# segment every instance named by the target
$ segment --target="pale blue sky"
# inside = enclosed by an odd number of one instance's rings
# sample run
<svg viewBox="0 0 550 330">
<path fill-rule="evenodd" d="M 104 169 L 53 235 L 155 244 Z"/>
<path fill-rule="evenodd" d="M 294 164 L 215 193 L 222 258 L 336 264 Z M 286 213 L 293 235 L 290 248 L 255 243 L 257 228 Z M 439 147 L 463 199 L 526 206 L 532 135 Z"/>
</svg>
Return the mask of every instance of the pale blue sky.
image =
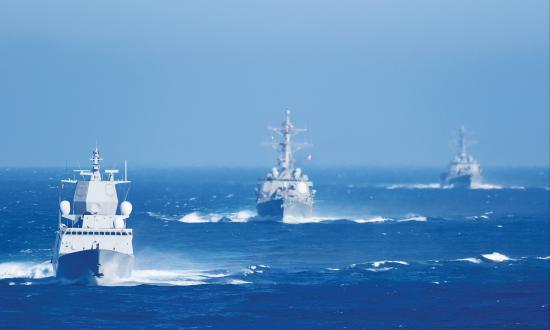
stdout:
<svg viewBox="0 0 550 330">
<path fill-rule="evenodd" d="M 477 142 L 471 153 L 484 165 L 549 165 L 549 80 L 548 1 L 541 0 L 325 1 L 50 1 L 1 1 L 0 6 L 0 165 L 50 166 L 86 160 L 97 139 L 106 159 L 144 165 L 266 165 L 274 160 L 273 152 L 260 144 L 270 138 L 265 126 L 280 123 L 285 107 L 291 107 L 297 125 L 309 127 L 315 165 L 445 165 L 455 151 L 451 142 L 455 128 L 465 124 Z"/>
</svg>

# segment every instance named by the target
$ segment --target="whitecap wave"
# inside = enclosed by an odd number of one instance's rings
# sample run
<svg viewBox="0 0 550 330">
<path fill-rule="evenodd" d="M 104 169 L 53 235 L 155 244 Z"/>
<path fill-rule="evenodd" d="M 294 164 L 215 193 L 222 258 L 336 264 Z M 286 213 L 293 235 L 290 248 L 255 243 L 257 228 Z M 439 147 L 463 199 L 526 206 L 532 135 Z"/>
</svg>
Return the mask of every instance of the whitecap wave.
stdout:
<svg viewBox="0 0 550 330">
<path fill-rule="evenodd" d="M 472 189 L 492 190 L 496 190 L 503 189 L 503 186 L 494 184 L 484 183 L 472 183 L 471 188 Z"/>
<path fill-rule="evenodd" d="M 397 189 L 439 189 L 444 188 L 446 187 L 442 187 L 439 183 L 433 183 L 423 184 L 417 183 L 419 184 L 394 184 L 386 186 L 385 188 L 390 190 Z"/>
<path fill-rule="evenodd" d="M 410 264 L 406 262 L 399 260 L 384 260 L 380 261 L 375 261 L 371 263 L 374 268 L 378 268 L 383 265 L 390 264 L 397 264 L 407 266 Z"/>
<path fill-rule="evenodd" d="M 466 258 L 457 259 L 454 261 L 462 261 L 476 264 L 480 264 L 482 262 L 481 259 L 472 257 L 470 257 Z"/>
<path fill-rule="evenodd" d="M 246 268 L 243 272 L 243 273 L 245 276 L 253 274 L 261 274 L 270 269 L 270 266 L 266 265 L 260 265 L 252 265 Z"/>
<path fill-rule="evenodd" d="M 193 212 L 186 214 L 183 216 L 170 216 L 164 215 L 160 213 L 154 212 L 147 212 L 148 216 L 155 218 L 165 221 L 177 221 L 185 223 L 205 223 L 228 222 L 237 222 L 241 223 L 246 222 L 250 219 L 256 216 L 255 212 L 248 210 L 242 210 L 237 212 L 227 213 L 209 213 Z"/>
<path fill-rule="evenodd" d="M 244 223 L 256 220 L 263 221 L 263 219 L 258 218 L 257 214 L 250 210 L 242 210 L 237 212 L 225 213 L 212 213 L 192 212 L 179 217 L 166 215 L 156 212 L 145 212 L 151 217 L 166 221 L 177 221 L 190 224 L 228 222 L 239 223 Z M 341 221 L 350 222 L 354 222 L 360 224 L 372 223 L 395 222 L 406 222 L 411 221 L 424 222 L 429 219 L 425 216 L 414 214 L 408 214 L 403 217 L 394 218 L 379 216 L 362 217 L 344 216 L 323 216 L 301 217 L 286 217 L 282 222 L 286 224 L 305 224 L 312 223 L 335 222 Z"/>
<path fill-rule="evenodd" d="M 550 260 L 550 256 L 546 256 L 542 257 L 536 257 L 536 259 L 543 260 Z"/>
<path fill-rule="evenodd" d="M 222 271 L 184 270 L 143 269 L 134 269 L 130 278 L 104 277 L 97 280 L 97 284 L 101 286 L 127 286 L 148 285 L 171 286 L 183 286 L 213 284 L 231 284 L 238 285 L 252 283 L 232 278 L 228 279 L 232 274 Z M 0 263 L 0 279 L 25 279 L 25 282 L 14 281 L 7 283 L 10 285 L 30 285 L 34 282 L 28 281 L 29 280 L 50 278 L 55 276 L 51 262 L 47 261 L 42 263 L 20 262 L 12 262 Z M 70 284 L 75 283 L 72 281 L 57 280 L 51 283 Z M 265 270 L 267 266 L 260 265 L 256 267 L 263 267 Z"/>
<path fill-rule="evenodd" d="M 202 214 L 198 212 L 194 212 L 187 214 L 180 218 L 178 221 L 185 223 L 199 223 L 218 222 L 222 220 L 223 216 L 219 214 L 214 213 L 206 214 Z"/>
<path fill-rule="evenodd" d="M 166 221 L 172 221 L 177 220 L 177 218 L 161 214 L 156 212 L 149 211 L 145 213 L 152 218 L 155 218 Z"/>
<path fill-rule="evenodd" d="M 252 284 L 252 282 L 251 282 L 237 279 L 233 279 L 229 281 L 228 284 L 237 285 Z"/>
<path fill-rule="evenodd" d="M 198 212 L 193 212 L 182 217 L 178 221 L 186 223 L 199 223 L 218 222 L 222 221 L 237 222 L 247 222 L 251 218 L 252 218 L 256 215 L 253 211 L 246 210 L 236 212 L 224 214 L 216 213 L 203 214 Z"/>
<path fill-rule="evenodd" d="M 452 189 L 453 187 L 449 185 L 443 185 L 443 186 L 439 183 L 417 183 L 415 184 L 391 184 L 383 187 L 390 190 L 399 189 Z M 488 190 L 511 189 L 525 189 L 525 187 L 516 185 L 510 186 L 504 186 L 495 184 L 487 183 L 472 183 L 471 189 L 478 190 Z"/>
<path fill-rule="evenodd" d="M 392 218 L 380 216 L 364 217 L 335 216 L 317 217 L 291 217 L 285 218 L 283 222 L 286 224 L 304 224 L 311 223 L 334 222 L 343 221 L 350 222 L 354 222 L 360 224 L 374 223 L 395 222 L 401 222 L 414 221 L 423 222 L 427 221 L 427 217 L 413 214 L 409 214 L 404 217 L 400 218 Z"/>
<path fill-rule="evenodd" d="M 54 276 L 53 268 L 51 262 L 47 261 L 42 263 L 20 262 L 12 262 L 0 263 L 0 279 L 22 278 L 33 279 L 38 279 L 50 277 Z"/>
<path fill-rule="evenodd" d="M 172 270 L 150 269 L 137 269 L 132 271 L 131 277 L 127 278 L 104 278 L 98 279 L 98 284 L 104 286 L 131 286 L 142 285 L 175 286 L 185 286 L 209 284 L 215 282 L 219 279 L 230 275 L 226 273 L 213 272 L 197 270 Z"/>
<path fill-rule="evenodd" d="M 493 211 L 484 212 L 484 213 L 480 215 L 469 216 L 465 217 L 465 219 L 474 220 L 481 219 L 485 220 L 489 220 L 491 215 L 495 213 Z"/>
<path fill-rule="evenodd" d="M 413 215 L 404 219 L 399 219 L 396 221 L 400 222 L 415 221 L 423 222 L 427 221 L 427 217 L 423 216 Z"/>
<path fill-rule="evenodd" d="M 381 267 L 379 268 L 366 268 L 367 271 L 374 272 L 384 272 L 394 269 L 394 267 Z"/>
<path fill-rule="evenodd" d="M 357 223 L 379 223 L 391 220 L 390 218 L 380 217 L 382 216 L 375 216 L 377 217 L 367 218 L 358 218 L 351 221 L 353 221 Z"/>
<path fill-rule="evenodd" d="M 345 216 L 338 217 L 336 216 L 327 216 L 325 217 L 316 216 L 312 217 L 286 217 L 283 221 L 283 223 L 288 224 L 305 224 L 312 223 L 333 222 L 344 221 L 360 223 L 360 224 L 365 223 L 378 223 L 388 221 L 392 219 L 379 216 L 375 216 L 368 218 L 357 218 Z"/>
<path fill-rule="evenodd" d="M 492 253 L 486 254 L 482 254 L 481 257 L 487 260 L 489 260 L 495 262 L 501 262 L 513 260 L 507 256 L 498 252 L 494 252 Z"/>
</svg>

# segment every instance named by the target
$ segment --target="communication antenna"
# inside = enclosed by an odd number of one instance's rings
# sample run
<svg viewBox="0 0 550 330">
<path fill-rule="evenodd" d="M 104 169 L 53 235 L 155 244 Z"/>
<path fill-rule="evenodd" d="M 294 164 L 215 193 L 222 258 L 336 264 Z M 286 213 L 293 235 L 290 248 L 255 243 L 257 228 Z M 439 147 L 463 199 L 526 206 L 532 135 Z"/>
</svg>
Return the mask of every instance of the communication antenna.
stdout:
<svg viewBox="0 0 550 330">
<path fill-rule="evenodd" d="M 127 160 L 125 160 L 124 163 L 124 181 L 127 181 Z"/>
</svg>

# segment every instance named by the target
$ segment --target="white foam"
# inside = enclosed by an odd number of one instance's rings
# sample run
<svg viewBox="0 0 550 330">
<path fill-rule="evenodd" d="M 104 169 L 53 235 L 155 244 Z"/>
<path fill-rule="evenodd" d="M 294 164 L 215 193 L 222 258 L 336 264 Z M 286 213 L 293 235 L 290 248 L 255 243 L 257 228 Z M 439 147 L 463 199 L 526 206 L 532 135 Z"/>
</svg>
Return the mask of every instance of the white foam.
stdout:
<svg viewBox="0 0 550 330">
<path fill-rule="evenodd" d="M 492 252 L 494 253 L 487 254 L 483 254 L 482 257 L 488 260 L 490 260 L 496 262 L 500 262 L 512 260 L 512 259 L 507 256 L 497 252 Z"/>
<path fill-rule="evenodd" d="M 271 268 L 267 265 L 252 265 L 246 268 L 243 272 L 244 275 L 256 274 L 261 274 Z"/>
<path fill-rule="evenodd" d="M 499 185 L 486 183 L 472 183 L 471 185 L 471 189 L 475 189 L 492 190 L 496 190 L 503 189 L 503 187 Z"/>
<path fill-rule="evenodd" d="M 379 223 L 387 221 L 392 221 L 393 219 L 380 216 L 376 216 L 365 218 L 359 218 L 347 216 L 328 216 L 324 217 L 317 216 L 313 217 L 287 217 L 282 221 L 286 224 L 298 224 L 317 223 L 328 222 L 345 221 L 349 221 L 361 224 L 368 223 Z"/>
<path fill-rule="evenodd" d="M 372 272 L 383 272 L 388 271 L 394 269 L 393 267 L 383 267 L 379 268 L 368 268 L 365 270 Z"/>
<path fill-rule="evenodd" d="M 398 260 L 385 260 L 381 261 L 376 261 L 372 262 L 373 267 L 378 268 L 382 265 L 389 264 L 398 264 L 407 266 L 409 265 L 407 262 Z"/>
<path fill-rule="evenodd" d="M 332 271 L 340 271 L 340 269 L 338 268 L 332 268 L 328 267 L 330 268 L 326 268 L 327 270 Z"/>
<path fill-rule="evenodd" d="M 231 221 L 234 222 L 246 222 L 250 219 L 256 216 L 256 213 L 252 211 L 248 210 L 244 210 L 234 213 L 233 213 L 228 216 Z"/>
<path fill-rule="evenodd" d="M 285 218 L 283 222 L 286 224 L 296 224 L 317 223 L 328 222 L 345 221 L 349 221 L 354 222 L 359 224 L 374 223 L 393 222 L 391 221 L 400 222 L 414 221 L 423 222 L 427 221 L 427 217 L 419 215 L 410 214 L 402 218 L 390 218 L 381 216 L 363 217 L 336 216 L 320 217 L 289 217 Z"/>
<path fill-rule="evenodd" d="M 411 216 L 408 217 L 408 218 L 396 220 L 399 222 L 414 221 L 424 222 L 427 221 L 427 217 L 423 216 L 413 215 Z"/>
<path fill-rule="evenodd" d="M 450 189 L 454 187 L 447 185 L 442 186 L 442 185 L 438 183 L 417 183 L 415 184 L 393 184 L 385 186 L 385 188 L 390 190 L 397 189 Z M 517 186 L 517 185 L 506 187 L 500 185 L 487 183 L 472 183 L 471 189 L 492 190 L 505 189 L 503 188 L 510 189 L 525 189 L 525 186 Z"/>
<path fill-rule="evenodd" d="M 198 212 L 193 212 L 188 214 L 187 214 L 180 218 L 178 221 L 185 223 L 198 223 L 219 222 L 223 217 L 223 216 L 215 213 L 207 214 L 205 215 Z"/>
<path fill-rule="evenodd" d="M 0 263 L 0 279 L 21 278 L 25 278 L 38 279 L 43 278 L 50 277 L 54 276 L 53 268 L 51 262 L 47 261 L 42 263 L 18 262 L 12 262 Z"/>
<path fill-rule="evenodd" d="M 386 185 L 386 189 L 392 190 L 395 189 L 440 189 L 442 188 L 440 184 L 438 183 L 430 183 L 428 184 L 394 184 L 387 186 Z"/>
<path fill-rule="evenodd" d="M 302 217 L 288 216 L 283 219 L 283 223 L 290 224 L 300 224 L 313 223 L 317 223 L 325 221 L 332 221 L 336 220 L 334 218 L 326 217 Z"/>
<path fill-rule="evenodd" d="M 543 257 L 536 257 L 536 259 L 543 260 L 550 260 L 550 256 L 547 256 Z"/>
<path fill-rule="evenodd" d="M 164 215 L 156 212 L 147 212 L 148 215 L 155 218 L 166 221 L 177 221 L 185 223 L 215 223 L 224 220 L 231 222 L 246 222 L 250 219 L 256 216 L 255 212 L 248 210 L 242 210 L 237 212 L 229 213 L 210 213 L 192 212 L 180 217 Z"/>
<path fill-rule="evenodd" d="M 253 282 L 251 282 L 237 279 L 233 279 L 229 281 L 228 284 L 237 285 L 251 284 Z"/>
<path fill-rule="evenodd" d="M 357 223 L 378 223 L 387 221 L 392 219 L 382 217 L 380 216 L 374 216 L 376 217 L 368 218 L 358 218 L 351 221 L 353 221 Z"/>
<path fill-rule="evenodd" d="M 469 257 L 467 258 L 456 259 L 456 261 L 463 261 L 472 263 L 477 264 L 478 264 L 482 262 L 479 258 Z"/>
<path fill-rule="evenodd" d="M 162 220 L 167 221 L 173 221 L 178 219 L 176 218 L 167 216 L 156 212 L 155 212 L 150 211 L 146 212 L 148 216 Z"/>
<path fill-rule="evenodd" d="M 98 280 L 98 285 L 109 286 L 131 286 L 147 284 L 147 285 L 186 286 L 207 284 L 213 279 L 222 278 L 230 275 L 229 274 L 221 273 L 214 273 L 198 270 L 170 270 L 148 269 L 138 269 L 133 271 L 131 277 L 127 278 L 102 278 Z"/>
</svg>

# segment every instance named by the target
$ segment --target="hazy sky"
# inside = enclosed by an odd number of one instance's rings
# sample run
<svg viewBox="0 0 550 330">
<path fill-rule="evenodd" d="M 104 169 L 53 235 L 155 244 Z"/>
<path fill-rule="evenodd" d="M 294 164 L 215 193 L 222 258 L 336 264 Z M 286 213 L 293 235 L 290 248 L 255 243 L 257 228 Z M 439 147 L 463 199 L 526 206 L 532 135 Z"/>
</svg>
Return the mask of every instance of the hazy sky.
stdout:
<svg viewBox="0 0 550 330">
<path fill-rule="evenodd" d="M 471 150 L 483 165 L 549 165 L 549 2 L 542 0 L 327 1 L 135 1 L 45 1 L 3 0 L 0 4 L 0 165 L 51 166 L 86 161 L 97 139 L 105 159 L 116 161 L 128 159 L 131 165 L 266 165 L 274 160 L 273 151 L 260 144 L 270 138 L 265 126 L 280 124 L 286 106 L 292 109 L 296 125 L 311 129 L 305 137 L 316 146 L 300 156 L 302 160 L 310 152 L 316 165 L 445 165 L 454 154 L 453 133 L 461 124 L 471 131 L 477 143 Z"/>
</svg>

